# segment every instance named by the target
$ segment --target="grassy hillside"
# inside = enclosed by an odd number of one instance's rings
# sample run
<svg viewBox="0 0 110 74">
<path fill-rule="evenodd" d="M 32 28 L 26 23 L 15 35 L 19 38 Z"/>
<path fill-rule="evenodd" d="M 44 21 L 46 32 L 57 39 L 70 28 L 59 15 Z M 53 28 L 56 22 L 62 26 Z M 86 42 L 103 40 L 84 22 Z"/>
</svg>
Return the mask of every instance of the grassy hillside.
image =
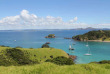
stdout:
<svg viewBox="0 0 110 74">
<path fill-rule="evenodd" d="M 110 30 L 100 30 L 96 31 L 89 31 L 89 32 L 82 35 L 73 36 L 72 38 L 76 40 L 83 41 L 92 40 L 105 41 L 110 41 Z"/>
<path fill-rule="evenodd" d="M 27 49 L 21 48 L 22 51 L 30 53 L 29 54 L 30 59 L 36 59 L 34 58 L 38 59 L 39 62 L 44 62 L 46 60 L 52 58 L 49 56 L 53 56 L 53 58 L 60 56 L 70 57 L 67 55 L 67 53 L 60 49 L 50 48 L 45 48 L 31 49 Z"/>
<path fill-rule="evenodd" d="M 10 53 L 10 47 L 0 47 L 0 64 L 4 62 L 7 63 L 12 63 L 11 67 L 10 65 L 8 66 L 0 66 L 0 74 L 110 74 L 110 64 L 109 64 L 110 62 L 108 61 L 103 61 L 98 63 L 98 62 L 87 64 L 82 64 L 66 65 L 57 65 L 53 63 L 47 62 L 43 62 L 48 59 L 53 58 L 60 56 L 63 56 L 68 58 L 69 57 L 66 52 L 63 51 L 63 50 L 52 48 L 41 48 L 35 49 L 21 48 L 17 48 L 21 50 L 17 52 L 20 52 L 20 54 L 14 53 L 13 54 L 18 56 L 13 56 L 18 58 L 19 57 L 21 57 L 17 55 L 22 55 L 21 51 L 22 51 L 24 55 L 22 57 L 26 56 L 32 61 L 36 61 L 36 60 L 41 63 L 39 64 L 35 63 L 37 64 L 19 65 L 14 66 L 12 65 L 18 63 L 14 60 L 16 59 L 11 58 L 10 59 L 8 55 L 10 54 L 7 54 L 7 48 L 9 53 Z M 107 64 L 102 64 L 104 63 L 109 63 Z M 26 59 L 25 59 L 25 60 L 29 61 Z M 7 61 L 8 59 L 8 62 L 5 62 Z M 3 61 L 4 60 L 5 58 L 5 61 Z"/>
<path fill-rule="evenodd" d="M 44 63 L 40 64 L 32 65 L 27 66 L 29 65 L 25 66 L 10 66 L 8 67 L 0 66 L 0 74 L 8 74 L 6 73 L 11 74 L 110 74 L 110 65 L 108 64 L 100 64 L 102 65 L 98 64 L 82 64 L 70 65 L 66 65 L 62 66 L 56 65 L 52 63 Z"/>
<path fill-rule="evenodd" d="M 21 48 L 17 48 L 20 49 L 24 54 L 24 56 L 28 56 L 30 60 L 34 61 L 38 60 L 38 62 L 44 62 L 46 60 L 51 58 L 52 56 L 54 58 L 59 56 L 63 56 L 68 58 L 69 57 L 66 52 L 63 51 L 63 50 L 52 48 L 41 48 L 35 49 Z M 8 60 L 14 63 L 15 62 L 11 57 L 11 59 L 7 57 L 9 56 L 6 56 L 6 49 L 9 49 L 11 47 L 0 47 L 0 55 L 1 55 L 7 59 Z"/>
</svg>

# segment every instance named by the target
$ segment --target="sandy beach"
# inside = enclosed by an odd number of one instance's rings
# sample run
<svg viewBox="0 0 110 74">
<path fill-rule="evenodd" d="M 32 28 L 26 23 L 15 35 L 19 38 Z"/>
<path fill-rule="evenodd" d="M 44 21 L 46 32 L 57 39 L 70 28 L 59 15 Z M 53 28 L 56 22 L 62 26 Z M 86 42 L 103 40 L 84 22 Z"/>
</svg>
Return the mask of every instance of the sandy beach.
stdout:
<svg viewBox="0 0 110 74">
<path fill-rule="evenodd" d="M 106 41 L 98 40 L 89 40 L 87 41 L 99 42 L 110 42 L 110 41 Z"/>
</svg>

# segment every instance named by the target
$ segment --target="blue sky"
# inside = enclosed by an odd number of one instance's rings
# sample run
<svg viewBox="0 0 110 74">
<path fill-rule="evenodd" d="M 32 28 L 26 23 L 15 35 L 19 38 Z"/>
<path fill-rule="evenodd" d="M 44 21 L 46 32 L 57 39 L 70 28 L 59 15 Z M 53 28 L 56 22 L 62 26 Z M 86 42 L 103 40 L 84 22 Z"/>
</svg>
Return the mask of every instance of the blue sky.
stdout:
<svg viewBox="0 0 110 74">
<path fill-rule="evenodd" d="M 26 10 L 30 12 L 29 13 L 37 15 L 35 16 L 44 17 L 49 16 L 56 17 L 61 17 L 64 22 L 66 22 L 76 17 L 79 19 L 75 22 L 80 23 L 84 23 L 92 25 L 97 24 L 106 24 L 110 23 L 110 0 L 0 0 L 0 18 L 1 20 L 6 17 L 9 16 L 14 16 L 19 15 L 22 10 Z"/>
</svg>

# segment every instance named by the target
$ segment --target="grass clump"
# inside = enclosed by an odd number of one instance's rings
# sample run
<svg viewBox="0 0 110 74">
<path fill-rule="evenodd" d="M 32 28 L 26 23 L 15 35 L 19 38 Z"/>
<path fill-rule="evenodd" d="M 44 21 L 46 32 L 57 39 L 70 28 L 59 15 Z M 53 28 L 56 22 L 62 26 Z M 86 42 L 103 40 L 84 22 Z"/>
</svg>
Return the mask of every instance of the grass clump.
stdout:
<svg viewBox="0 0 110 74">
<path fill-rule="evenodd" d="M 58 65 L 48 62 L 44 62 L 44 63 L 32 65 L 18 66 L 7 66 L 9 67 L 0 66 L 0 74 L 8 74 L 6 73 L 11 74 L 110 74 L 110 65 L 108 64 L 100 64 L 102 65 L 98 64 L 93 64 L 95 63 L 89 64 L 82 64 L 68 65 L 60 65 L 62 66 Z"/>
<path fill-rule="evenodd" d="M 58 56 L 58 57 L 51 59 L 46 60 L 46 62 L 50 62 L 54 63 L 58 65 L 70 65 L 74 64 L 73 60 L 69 58 L 62 56 Z"/>
</svg>

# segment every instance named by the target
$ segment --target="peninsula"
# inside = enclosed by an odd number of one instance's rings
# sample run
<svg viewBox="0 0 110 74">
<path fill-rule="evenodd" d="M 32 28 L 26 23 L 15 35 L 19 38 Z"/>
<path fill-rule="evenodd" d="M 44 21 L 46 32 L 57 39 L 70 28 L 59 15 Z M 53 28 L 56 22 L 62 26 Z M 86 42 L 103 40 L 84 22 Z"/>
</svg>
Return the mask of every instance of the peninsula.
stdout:
<svg viewBox="0 0 110 74">
<path fill-rule="evenodd" d="M 80 41 L 91 41 L 104 42 L 110 42 L 110 30 L 99 30 L 97 31 L 89 31 L 89 32 L 82 35 L 73 36 L 72 39 Z"/>
</svg>

